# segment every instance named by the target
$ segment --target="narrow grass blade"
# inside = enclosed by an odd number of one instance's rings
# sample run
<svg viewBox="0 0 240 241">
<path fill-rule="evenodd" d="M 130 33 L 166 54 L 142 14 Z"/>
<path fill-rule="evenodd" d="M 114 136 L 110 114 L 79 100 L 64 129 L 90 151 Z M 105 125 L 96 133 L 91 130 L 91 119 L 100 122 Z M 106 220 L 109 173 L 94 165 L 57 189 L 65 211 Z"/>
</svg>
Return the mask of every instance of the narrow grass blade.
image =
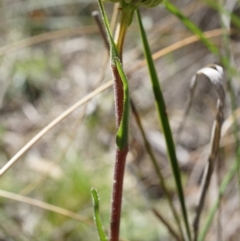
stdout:
<svg viewBox="0 0 240 241">
<path fill-rule="evenodd" d="M 100 241 L 108 241 L 108 239 L 103 229 L 101 220 L 99 212 L 99 198 L 98 193 L 96 189 L 92 188 L 91 190 L 91 194 L 94 208 L 94 220 L 97 228 Z"/>
<path fill-rule="evenodd" d="M 238 104 L 237 95 L 236 97 L 233 81 L 233 74 L 230 68 L 228 68 L 226 72 L 226 77 L 229 95 L 230 95 L 231 105 L 231 110 L 234 117 L 234 122 L 233 129 L 235 140 L 235 148 L 236 158 L 238 165 L 238 180 L 239 189 L 238 191 L 240 195 L 240 151 L 239 144 L 240 142 L 238 133 L 239 131 L 239 125 L 236 119 L 236 116 L 234 115 L 235 109 L 237 109 Z M 226 18 L 224 6 L 224 2 L 223 0 L 219 0 L 217 5 L 218 7 L 219 15 L 221 22 L 221 26 L 223 30 L 222 41 L 222 55 L 223 55 L 227 56 L 230 60 L 234 59 L 234 57 L 230 47 L 230 40 L 228 34 L 228 33 L 230 29 L 230 18 L 229 20 Z M 232 61 L 228 63 L 230 64 L 229 65 L 233 62 Z"/>
<path fill-rule="evenodd" d="M 237 74 L 238 72 L 236 69 L 236 68 L 231 67 L 230 62 L 231 64 L 230 58 L 229 60 L 228 56 L 220 56 L 220 52 L 218 47 L 211 42 L 211 41 L 207 39 L 202 31 L 187 17 L 174 5 L 168 1 L 167 1 L 165 5 L 166 9 L 171 13 L 177 17 L 178 17 L 181 22 L 193 33 L 199 37 L 199 38 L 210 51 L 211 52 L 215 55 L 219 57 L 220 57 L 220 61 L 222 65 L 228 69 L 228 71 L 232 73 L 233 74 Z"/>
<path fill-rule="evenodd" d="M 234 24 L 235 25 L 238 27 L 240 27 L 240 20 L 239 16 L 236 16 L 238 15 L 232 13 L 226 9 L 225 10 L 224 6 L 217 1 L 215 0 L 204 0 L 204 2 L 205 2 L 211 7 L 220 13 L 220 14 L 228 16 L 231 16 L 231 20 Z"/>
<path fill-rule="evenodd" d="M 207 233 L 210 227 L 213 220 L 215 214 L 219 206 L 221 199 L 225 192 L 229 184 L 233 178 L 238 169 L 238 166 L 236 162 L 235 161 L 231 168 L 225 176 L 220 186 L 218 198 L 210 210 L 202 229 L 200 232 L 199 236 L 198 241 L 204 241 Z"/>
<path fill-rule="evenodd" d="M 182 23 L 193 33 L 197 35 L 199 38 L 205 45 L 210 51 L 216 55 L 219 55 L 219 49 L 210 41 L 206 38 L 201 30 L 187 17 L 175 6 L 169 1 L 167 1 L 165 5 L 166 9 L 174 15 L 179 18 Z"/>
<path fill-rule="evenodd" d="M 144 28 L 141 20 L 141 16 L 139 10 L 137 10 L 137 14 L 140 31 L 141 32 L 142 42 L 144 47 L 145 57 L 147 61 L 150 76 L 151 80 L 157 108 L 162 127 L 164 133 L 166 144 L 168 150 L 168 154 L 171 164 L 173 173 L 178 194 L 181 205 L 181 207 L 188 239 L 191 240 L 191 234 L 188 220 L 187 213 L 182 185 L 181 179 L 181 175 L 176 155 L 175 147 L 171 130 L 167 115 L 166 110 L 165 104 L 162 92 L 160 86 L 158 78 L 154 64 Z"/>
</svg>

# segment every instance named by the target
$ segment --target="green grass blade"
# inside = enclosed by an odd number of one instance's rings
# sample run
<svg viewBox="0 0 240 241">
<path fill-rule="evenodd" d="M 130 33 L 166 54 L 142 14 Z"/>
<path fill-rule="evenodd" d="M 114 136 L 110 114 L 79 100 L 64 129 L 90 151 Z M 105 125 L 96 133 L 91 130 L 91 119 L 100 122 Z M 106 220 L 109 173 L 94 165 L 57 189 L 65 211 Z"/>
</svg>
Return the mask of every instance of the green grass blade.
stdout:
<svg viewBox="0 0 240 241">
<path fill-rule="evenodd" d="M 97 229 L 100 241 L 108 241 L 108 239 L 103 229 L 100 216 L 99 211 L 99 197 L 96 189 L 92 188 L 91 190 L 91 194 L 93 203 L 94 211 L 94 219 Z"/>
<path fill-rule="evenodd" d="M 177 17 L 178 17 L 181 22 L 194 34 L 198 36 L 199 38 L 203 43 L 209 50 L 211 52 L 215 55 L 219 57 L 220 57 L 220 61 L 223 66 L 231 73 L 233 74 L 237 74 L 238 72 L 236 69 L 230 66 L 231 61 L 230 60 L 227 56 L 220 56 L 220 52 L 218 47 L 212 43 L 209 39 L 207 39 L 202 31 L 187 17 L 181 12 L 178 8 L 168 1 L 165 4 L 166 9 L 171 13 Z"/>
<path fill-rule="evenodd" d="M 238 107 L 238 103 L 235 92 L 234 87 L 233 80 L 233 76 L 232 72 L 230 68 L 228 68 L 225 75 L 226 80 L 228 88 L 228 90 L 231 102 L 231 109 L 234 121 L 233 124 L 233 130 L 235 141 L 235 145 L 236 161 L 238 164 L 238 194 L 240 194 L 240 151 L 239 144 L 240 142 L 238 132 L 239 134 L 239 126 L 235 113 L 235 111 Z M 217 5 L 216 3 L 216 5 L 219 12 L 220 17 L 221 21 L 221 26 L 223 30 L 222 43 L 222 54 L 228 57 L 229 60 L 233 56 L 231 52 L 230 45 L 230 41 L 228 33 L 228 28 L 227 23 L 226 23 L 224 14 L 225 10 L 223 6 L 224 5 L 224 1 L 223 0 L 219 0 Z"/>
<path fill-rule="evenodd" d="M 118 58 L 118 53 L 115 43 L 113 39 L 109 22 L 104 8 L 103 4 L 101 0 L 98 0 L 98 2 L 100 10 L 101 15 L 103 19 L 103 22 L 107 33 L 108 41 L 109 39 L 110 49 L 110 57 L 113 64 L 115 63 L 115 59 L 116 55 Z"/>
<path fill-rule="evenodd" d="M 209 212 L 208 217 L 207 215 L 206 221 L 199 235 L 198 241 L 202 241 L 204 240 L 213 220 L 215 214 L 219 206 L 220 202 L 221 199 L 224 193 L 230 182 L 233 178 L 235 174 L 237 171 L 238 166 L 236 162 L 235 161 L 231 168 L 225 176 L 220 186 L 218 198 L 216 202 L 214 204 Z"/>
<path fill-rule="evenodd" d="M 181 175 L 176 155 L 175 146 L 173 139 L 171 130 L 166 111 L 165 104 L 162 92 L 160 86 L 158 78 L 154 64 L 151 54 L 150 48 L 147 39 L 145 31 L 143 27 L 139 10 L 137 10 L 137 14 L 140 31 L 141 33 L 142 41 L 144 48 L 145 55 L 151 80 L 157 108 L 159 117 L 162 127 L 164 134 L 169 157 L 171 164 L 173 173 L 175 180 L 177 190 L 180 202 L 186 230 L 189 240 L 191 240 L 191 234 L 187 214 L 181 179 Z"/>
<path fill-rule="evenodd" d="M 166 9 L 171 13 L 180 19 L 181 22 L 193 33 L 199 37 L 199 38 L 205 45 L 210 51 L 216 55 L 219 55 L 219 51 L 218 47 L 214 45 L 211 41 L 206 38 L 201 30 L 187 17 L 181 12 L 178 8 L 168 1 L 165 4 Z"/>
<path fill-rule="evenodd" d="M 238 27 L 240 27 L 240 20 L 239 16 L 235 15 L 237 14 L 232 13 L 225 8 L 224 7 L 224 6 L 217 1 L 216 0 L 212 1 L 214 0 L 204 0 L 204 2 L 205 2 L 211 7 L 215 10 L 219 12 L 221 14 L 228 16 L 232 17 L 231 18 L 232 23 Z"/>
<path fill-rule="evenodd" d="M 227 54 L 221 55 L 217 47 L 210 40 L 206 39 L 204 35 L 200 29 L 193 23 L 176 7 L 170 2 L 166 2 L 166 9 L 174 15 L 179 18 L 182 23 L 193 33 L 197 35 L 199 38 L 212 53 L 219 57 L 222 65 L 226 68 L 228 77 L 227 82 L 228 90 L 231 101 L 231 105 L 232 111 L 234 118 L 234 132 L 236 143 L 239 143 L 239 139 L 237 135 L 239 127 L 238 127 L 235 116 L 234 111 L 236 108 L 236 99 L 233 87 L 231 81 L 232 77 L 235 75 L 239 76 L 238 70 L 231 65 L 231 57 Z M 210 0 L 205 0 L 210 6 L 220 12 L 220 14 L 224 14 L 232 17 L 231 21 L 232 20 L 236 26 L 239 26 L 240 20 L 236 15 L 232 14 L 224 9 L 224 7 L 220 4 L 216 3 L 216 1 Z M 239 171 L 240 169 L 240 163 L 239 159 L 240 153 L 240 147 L 236 152 L 236 156 L 237 156 L 236 160 Z M 208 224 L 205 225 L 205 235 L 201 234 L 203 238 L 199 240 L 203 240 L 205 236 L 210 224 L 211 224 L 212 220 L 208 219 Z M 225 46 L 229 46 L 228 42 Z M 213 215 L 217 211 L 213 211 Z M 214 207 L 217 209 L 217 206 Z M 225 36 L 225 38 L 229 36 Z"/>
<path fill-rule="evenodd" d="M 110 45 L 110 54 L 111 60 L 113 65 L 116 65 L 122 82 L 123 83 L 124 99 L 123 114 L 122 116 L 120 125 L 117 131 L 117 135 L 116 140 L 117 145 L 120 150 L 125 148 L 128 144 L 128 129 L 129 109 L 129 99 L 128 82 L 119 59 L 120 59 L 115 42 L 114 42 L 107 17 L 101 0 L 98 0 L 100 10 L 106 30 Z M 129 9 L 130 13 L 132 12 L 132 9 Z"/>
</svg>

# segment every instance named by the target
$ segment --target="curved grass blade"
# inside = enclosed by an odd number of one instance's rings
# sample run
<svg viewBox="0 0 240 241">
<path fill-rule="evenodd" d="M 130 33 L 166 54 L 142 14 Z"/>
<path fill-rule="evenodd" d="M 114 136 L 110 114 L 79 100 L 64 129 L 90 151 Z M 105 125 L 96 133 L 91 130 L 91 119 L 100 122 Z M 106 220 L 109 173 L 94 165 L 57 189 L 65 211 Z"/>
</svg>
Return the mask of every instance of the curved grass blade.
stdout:
<svg viewBox="0 0 240 241">
<path fill-rule="evenodd" d="M 168 156 L 171 163 L 173 173 L 178 194 L 181 206 L 183 216 L 186 230 L 189 240 L 191 240 L 191 234 L 188 219 L 184 196 L 181 179 L 181 175 L 177 159 L 175 150 L 175 146 L 171 130 L 166 111 L 165 103 L 161 89 L 156 71 L 149 46 L 144 28 L 141 19 L 140 11 L 137 9 L 137 14 L 140 31 L 146 60 L 147 62 L 149 73 L 151 80 L 157 108 L 159 117 L 164 134 L 166 144 L 168 152 Z"/>
<path fill-rule="evenodd" d="M 97 228 L 100 241 L 108 241 L 108 239 L 103 229 L 101 220 L 99 212 L 99 198 L 97 190 L 94 188 L 91 189 L 91 194 L 93 203 L 94 211 L 94 220 Z"/>
</svg>

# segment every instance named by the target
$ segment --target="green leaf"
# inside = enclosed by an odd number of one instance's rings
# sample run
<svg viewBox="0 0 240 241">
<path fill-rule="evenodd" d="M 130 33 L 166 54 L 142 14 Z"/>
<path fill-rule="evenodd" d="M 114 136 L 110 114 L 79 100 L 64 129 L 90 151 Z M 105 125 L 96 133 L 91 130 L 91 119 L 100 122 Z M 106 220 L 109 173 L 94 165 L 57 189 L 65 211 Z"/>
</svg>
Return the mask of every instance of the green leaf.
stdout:
<svg viewBox="0 0 240 241">
<path fill-rule="evenodd" d="M 144 48 L 145 55 L 151 80 L 157 108 L 159 117 L 164 135 L 167 148 L 168 152 L 168 156 L 171 163 L 173 173 L 181 206 L 183 216 L 186 230 L 188 235 L 189 240 L 191 240 L 191 234 L 188 220 L 187 213 L 183 191 L 181 179 L 181 175 L 176 155 L 175 146 L 166 110 L 163 96 L 156 71 L 148 42 L 145 31 L 143 27 L 139 10 L 137 12 L 138 21 L 142 39 L 142 41 Z"/>
<path fill-rule="evenodd" d="M 103 4 L 101 0 L 98 0 L 100 10 L 102 18 L 103 18 L 103 21 L 107 34 L 110 46 L 110 57 L 113 64 L 115 64 L 115 59 L 116 55 L 117 57 L 119 56 L 118 53 L 115 43 L 113 39 L 109 23 L 106 13 L 104 9 Z"/>
<path fill-rule="evenodd" d="M 118 71 L 120 76 L 123 83 L 124 93 L 124 100 L 123 113 L 120 125 L 117 132 L 117 136 L 116 141 L 117 145 L 120 150 L 128 146 L 128 134 L 129 116 L 130 100 L 129 96 L 129 92 L 128 81 L 123 69 L 120 60 L 116 56 L 115 60 L 117 68 Z"/>
<path fill-rule="evenodd" d="M 103 229 L 101 220 L 99 210 L 99 198 L 97 190 L 94 188 L 91 189 L 91 194 L 93 203 L 94 211 L 94 219 L 97 229 L 100 241 L 108 241 L 108 239 Z"/>
<path fill-rule="evenodd" d="M 167 1 L 165 5 L 167 10 L 180 19 L 181 22 L 193 33 L 199 37 L 199 38 L 208 49 L 215 55 L 220 58 L 220 61 L 223 66 L 232 74 L 239 74 L 236 68 L 234 68 L 230 65 L 231 61 L 229 57 L 224 55 L 221 55 L 220 57 L 220 52 L 218 47 L 212 43 L 209 39 L 207 39 L 202 31 L 188 18 L 175 6 L 172 3 L 168 2 Z"/>
</svg>

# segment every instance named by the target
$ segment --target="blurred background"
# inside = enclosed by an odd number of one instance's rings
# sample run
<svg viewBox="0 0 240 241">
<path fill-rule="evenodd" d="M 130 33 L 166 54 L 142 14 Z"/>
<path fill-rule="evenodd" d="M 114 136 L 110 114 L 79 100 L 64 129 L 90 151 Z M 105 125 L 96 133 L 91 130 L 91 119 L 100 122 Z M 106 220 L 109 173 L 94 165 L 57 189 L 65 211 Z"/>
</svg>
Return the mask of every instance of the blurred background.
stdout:
<svg viewBox="0 0 240 241">
<path fill-rule="evenodd" d="M 107 81 L 112 80 L 108 60 L 108 53 L 98 27 L 91 15 L 92 11 L 98 10 L 97 0 L 0 0 L 0 163 L 1 167 L 41 130 L 73 104 Z M 91 221 L 93 209 L 90 190 L 93 186 L 98 189 L 100 196 L 101 213 L 104 227 L 108 230 L 116 134 L 112 86 L 79 108 L 51 130 L 13 165 L 0 179 L 0 189 L 19 194 L 69 210 Z M 163 5 L 152 9 L 141 9 L 143 21 L 153 53 L 159 52 L 159 58 L 155 61 L 162 87 L 172 128 L 175 133 L 180 123 L 188 96 L 188 86 L 193 75 L 200 69 L 209 64 L 220 62 L 201 42 L 191 40 L 192 35 L 179 20 L 166 11 Z M 125 177 L 121 231 L 122 240 L 145 241 L 172 240 L 167 230 L 151 211 L 150 206 L 156 206 L 171 221 L 172 217 L 143 144 L 142 138 L 132 115 L 130 121 L 130 151 L 128 158 Z M 53 241 L 98 240 L 96 229 L 93 225 L 30 205 L 18 201 L 0 197 L 0 241 L 22 240 Z M 182 133 L 177 142 L 177 153 L 182 171 L 188 210 L 192 214 L 197 204 L 200 179 L 207 159 L 211 128 L 215 117 L 217 95 L 207 79 L 202 78 L 197 90 L 189 116 Z M 173 200 L 177 199 L 163 139 L 159 125 L 147 69 L 142 63 L 144 57 L 136 19 L 134 18 L 125 41 L 123 62 L 130 81 L 130 93 L 140 114 L 149 140 L 153 147 L 172 193 Z M 211 1 L 190 0 L 172 1 L 222 50 L 221 21 L 219 12 L 210 6 Z M 238 210 L 239 204 L 235 179 L 231 184 L 226 196 L 222 213 L 222 223 L 224 227 L 223 240 L 239 240 L 240 223 Z M 230 132 L 222 146 L 219 165 L 220 177 L 227 171 L 235 156 L 235 144 Z M 240 62 L 240 50 L 238 30 L 228 17 L 227 22 L 235 31 L 230 35 L 228 47 L 231 53 L 231 65 L 237 69 Z M 240 1 L 227 1 L 225 6 L 239 17 Z M 210 206 L 217 196 L 216 177 L 209 192 L 207 202 Z M 225 113 L 227 119 L 231 114 L 231 106 L 227 95 Z M 208 240 L 216 236 L 217 225 L 213 225 L 209 233 Z M 235 93 L 238 97 L 239 80 L 237 76 L 233 81 Z M 113 4 L 105 4 L 110 19 L 113 12 Z"/>
</svg>

